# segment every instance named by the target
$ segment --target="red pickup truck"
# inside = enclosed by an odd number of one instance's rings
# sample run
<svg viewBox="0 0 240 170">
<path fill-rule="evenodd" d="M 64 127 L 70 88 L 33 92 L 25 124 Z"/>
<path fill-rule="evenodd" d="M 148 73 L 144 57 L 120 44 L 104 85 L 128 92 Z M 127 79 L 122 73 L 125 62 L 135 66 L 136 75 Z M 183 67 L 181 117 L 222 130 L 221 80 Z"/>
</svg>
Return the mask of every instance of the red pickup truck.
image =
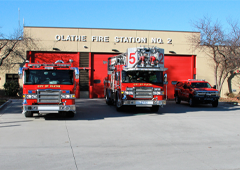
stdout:
<svg viewBox="0 0 240 170">
<path fill-rule="evenodd" d="M 194 105 L 199 103 L 204 104 L 212 104 L 213 107 L 217 107 L 218 106 L 219 92 L 216 88 L 211 86 L 208 82 L 204 80 L 194 79 L 187 79 L 189 80 L 179 81 L 177 82 L 175 86 L 174 92 L 175 102 L 180 105 L 181 101 L 185 101 L 189 102 L 190 106 L 194 106 Z"/>
</svg>

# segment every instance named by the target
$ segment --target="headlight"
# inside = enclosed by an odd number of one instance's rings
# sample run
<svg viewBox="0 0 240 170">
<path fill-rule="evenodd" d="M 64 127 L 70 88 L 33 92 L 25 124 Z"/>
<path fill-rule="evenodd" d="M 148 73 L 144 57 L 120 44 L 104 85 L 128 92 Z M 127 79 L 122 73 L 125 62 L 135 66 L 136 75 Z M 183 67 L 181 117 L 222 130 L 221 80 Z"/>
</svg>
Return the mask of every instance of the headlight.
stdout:
<svg viewBox="0 0 240 170">
<path fill-rule="evenodd" d="M 198 94 L 195 90 L 193 94 L 197 96 Z"/>
<path fill-rule="evenodd" d="M 26 97 L 24 98 L 31 99 L 36 99 L 37 98 L 37 94 L 28 94 L 24 96 Z"/>
<path fill-rule="evenodd" d="M 132 88 L 126 88 L 126 91 L 132 91 L 134 89 Z"/>
<path fill-rule="evenodd" d="M 61 94 L 61 98 L 64 99 L 76 98 L 75 97 L 75 95 L 73 94 Z"/>
<path fill-rule="evenodd" d="M 164 95 L 164 91 L 153 91 L 153 95 Z"/>
<path fill-rule="evenodd" d="M 220 93 L 218 92 L 214 93 L 217 95 L 215 96 L 220 96 Z"/>
<path fill-rule="evenodd" d="M 161 91 L 161 88 L 154 88 L 153 91 L 153 95 L 164 95 L 164 91 Z"/>
<path fill-rule="evenodd" d="M 153 95 L 160 95 L 162 93 L 159 91 L 155 91 L 154 90 Z"/>
<path fill-rule="evenodd" d="M 125 91 L 125 95 L 133 95 L 133 91 Z"/>
</svg>

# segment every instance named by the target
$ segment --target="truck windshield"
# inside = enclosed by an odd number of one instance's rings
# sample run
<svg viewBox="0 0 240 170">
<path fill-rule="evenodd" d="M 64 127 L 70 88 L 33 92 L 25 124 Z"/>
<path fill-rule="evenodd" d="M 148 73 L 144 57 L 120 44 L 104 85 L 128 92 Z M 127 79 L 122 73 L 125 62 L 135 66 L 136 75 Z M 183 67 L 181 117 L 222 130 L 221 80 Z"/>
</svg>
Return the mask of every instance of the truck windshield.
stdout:
<svg viewBox="0 0 240 170">
<path fill-rule="evenodd" d="M 212 88 L 209 83 L 204 83 L 198 82 L 200 83 L 191 83 L 191 87 L 194 88 Z"/>
<path fill-rule="evenodd" d="M 122 82 L 125 83 L 153 83 L 162 84 L 163 82 L 163 72 L 161 71 L 122 71 Z"/>
<path fill-rule="evenodd" d="M 26 70 L 24 76 L 24 84 L 28 85 L 33 84 L 59 84 L 72 85 L 73 83 L 73 70 Z"/>
</svg>

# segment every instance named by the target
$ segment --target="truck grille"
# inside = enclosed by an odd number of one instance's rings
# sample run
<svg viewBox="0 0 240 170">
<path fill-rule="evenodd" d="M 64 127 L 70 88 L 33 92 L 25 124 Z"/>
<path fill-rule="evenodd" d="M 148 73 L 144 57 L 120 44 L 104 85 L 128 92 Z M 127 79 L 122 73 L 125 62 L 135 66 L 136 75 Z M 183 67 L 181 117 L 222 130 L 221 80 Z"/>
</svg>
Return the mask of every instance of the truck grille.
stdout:
<svg viewBox="0 0 240 170">
<path fill-rule="evenodd" d="M 216 92 L 205 92 L 199 91 L 198 94 L 200 96 L 216 96 Z"/>
<path fill-rule="evenodd" d="M 58 103 L 60 102 L 61 92 L 60 90 L 48 89 L 44 89 L 42 90 L 38 90 L 37 93 L 37 99 L 38 103 Z"/>
<path fill-rule="evenodd" d="M 151 87 L 135 87 L 134 92 L 134 96 L 132 97 L 137 98 L 153 98 L 153 88 Z"/>
</svg>

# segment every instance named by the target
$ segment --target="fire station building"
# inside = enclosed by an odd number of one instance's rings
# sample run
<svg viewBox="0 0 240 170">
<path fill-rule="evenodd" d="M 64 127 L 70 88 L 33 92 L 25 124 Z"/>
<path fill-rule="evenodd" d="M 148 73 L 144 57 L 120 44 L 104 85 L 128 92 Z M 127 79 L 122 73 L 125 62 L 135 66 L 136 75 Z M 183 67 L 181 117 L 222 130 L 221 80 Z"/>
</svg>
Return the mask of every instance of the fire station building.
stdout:
<svg viewBox="0 0 240 170">
<path fill-rule="evenodd" d="M 107 59 L 112 56 L 126 52 L 127 48 L 140 47 L 140 46 L 151 47 L 155 46 L 164 49 L 165 54 L 164 59 L 165 68 L 169 68 L 166 72 L 168 76 L 167 95 L 168 99 L 173 99 L 174 85 L 178 80 L 198 78 L 196 79 L 204 79 L 214 86 L 214 72 L 209 57 L 205 54 L 195 50 L 193 45 L 190 40 L 191 36 L 196 35 L 200 37 L 200 32 L 161 31 L 153 30 L 139 30 L 117 29 L 73 28 L 45 27 L 24 27 L 24 34 L 33 38 L 36 42 L 38 50 L 27 51 L 27 59 L 32 62 L 43 61 L 54 62 L 58 60 L 68 61 L 71 58 L 74 62 L 74 66 L 79 67 L 80 75 L 80 98 L 103 98 L 104 79 L 107 75 Z M 13 69 L 4 73 L 1 73 L 1 88 L 9 75 L 16 76 L 19 66 L 16 65 Z M 222 96 L 228 91 L 227 84 L 226 82 L 220 95 Z M 239 90 L 233 84 L 233 89 Z"/>
</svg>

